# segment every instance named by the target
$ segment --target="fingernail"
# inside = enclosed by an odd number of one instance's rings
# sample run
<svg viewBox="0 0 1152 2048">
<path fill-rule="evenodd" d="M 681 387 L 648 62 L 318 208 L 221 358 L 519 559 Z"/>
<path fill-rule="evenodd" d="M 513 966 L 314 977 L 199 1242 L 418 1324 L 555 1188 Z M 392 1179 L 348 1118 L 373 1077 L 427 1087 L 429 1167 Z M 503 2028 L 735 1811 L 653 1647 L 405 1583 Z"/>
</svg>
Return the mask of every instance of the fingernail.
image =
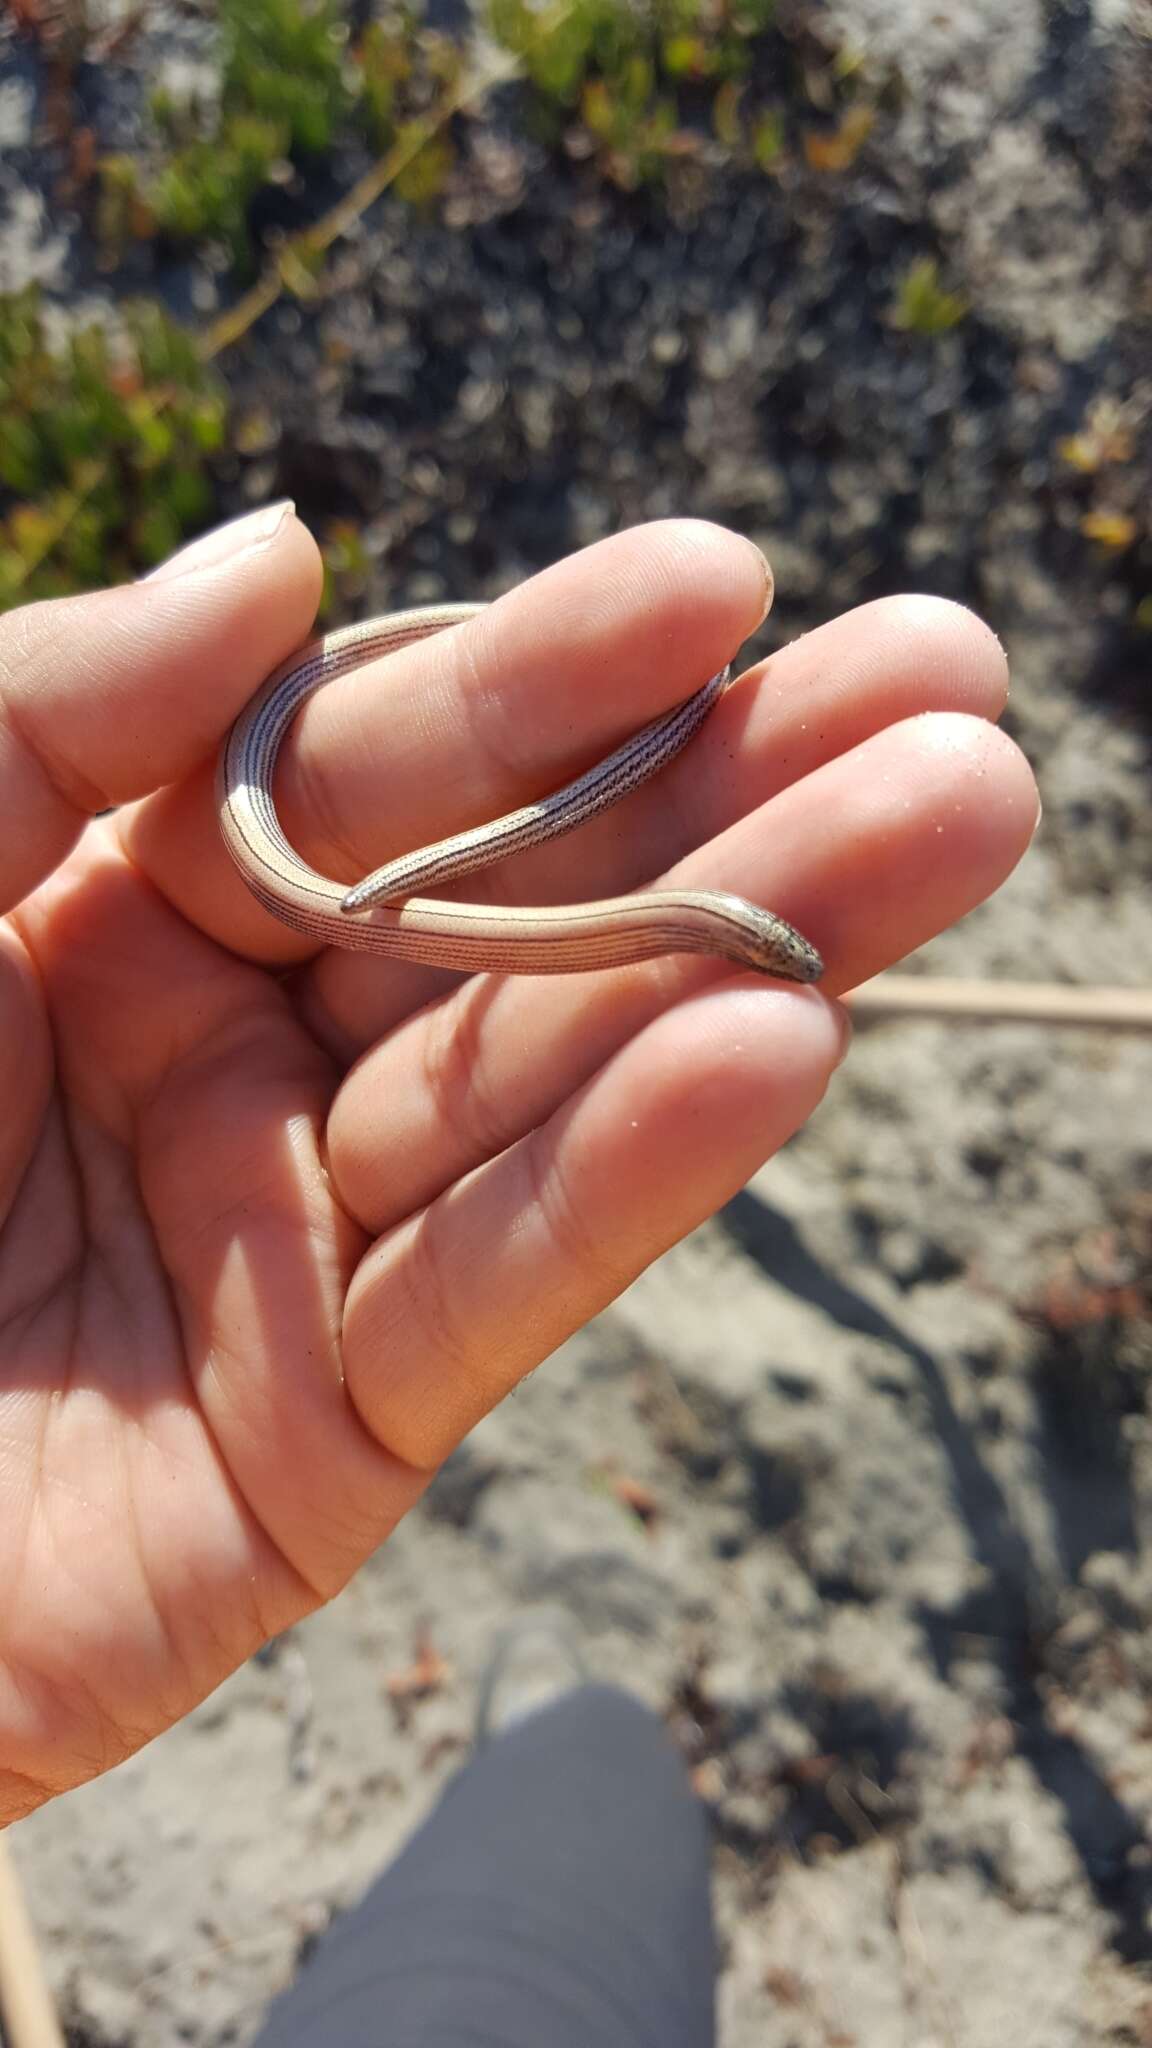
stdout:
<svg viewBox="0 0 1152 2048">
<path fill-rule="evenodd" d="M 852 1047 L 854 1036 L 854 1025 L 847 1006 L 841 1001 L 833 1001 L 830 1006 L 834 1012 L 840 1033 L 840 1044 L 834 1063 L 837 1068 L 843 1063 Z"/>
<path fill-rule="evenodd" d="M 286 499 L 258 509 L 215 528 L 200 536 L 152 571 L 143 580 L 163 580 L 206 569 L 237 558 L 255 548 L 267 544 L 295 512 L 294 501 Z"/>
<path fill-rule="evenodd" d="M 763 606 L 760 623 L 767 617 L 772 607 L 774 596 L 774 575 L 770 563 L 758 546 L 755 550 L 762 568 L 765 584 Z"/>
</svg>

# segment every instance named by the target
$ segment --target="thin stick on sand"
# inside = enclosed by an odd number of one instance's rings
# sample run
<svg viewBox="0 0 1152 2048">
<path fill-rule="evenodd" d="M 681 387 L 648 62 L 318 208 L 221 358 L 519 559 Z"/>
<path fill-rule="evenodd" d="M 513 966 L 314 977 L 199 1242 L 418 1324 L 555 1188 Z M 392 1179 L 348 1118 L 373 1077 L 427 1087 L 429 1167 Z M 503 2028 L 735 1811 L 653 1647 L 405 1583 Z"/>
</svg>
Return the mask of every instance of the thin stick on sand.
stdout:
<svg viewBox="0 0 1152 2048">
<path fill-rule="evenodd" d="M 65 2048 L 65 2040 L 48 1986 L 36 1937 L 8 1844 L 0 1837 L 0 2011 L 6 2048 Z"/>
<path fill-rule="evenodd" d="M 863 1023 L 900 1018 L 973 1019 L 1119 1029 L 1152 1029 L 1152 990 L 1019 981 L 986 981 L 885 974 L 859 986 L 844 998 L 852 1015 Z"/>
</svg>

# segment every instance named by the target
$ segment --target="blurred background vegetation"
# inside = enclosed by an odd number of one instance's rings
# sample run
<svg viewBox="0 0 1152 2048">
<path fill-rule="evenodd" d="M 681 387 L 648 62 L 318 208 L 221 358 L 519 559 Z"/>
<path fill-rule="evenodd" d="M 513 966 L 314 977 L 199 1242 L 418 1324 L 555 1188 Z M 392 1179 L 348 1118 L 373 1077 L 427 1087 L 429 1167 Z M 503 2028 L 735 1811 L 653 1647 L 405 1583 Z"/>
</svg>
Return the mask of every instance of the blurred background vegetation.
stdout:
<svg viewBox="0 0 1152 2048">
<path fill-rule="evenodd" d="M 1053 573 L 1081 578 L 1124 635 L 1152 629 L 1148 397 L 1130 373 L 1147 313 L 1133 280 L 1132 330 L 1069 363 L 998 320 L 937 197 L 941 169 L 915 140 L 904 67 L 858 42 L 819 0 L 490 0 L 475 13 L 345 0 L 219 0 L 219 5 L 98 7 L 95 0 L 6 0 L 0 56 L 34 111 L 15 155 L 40 191 L 59 251 L 52 265 L 0 255 L 0 605 L 59 594 L 142 572 L 203 526 L 272 491 L 291 490 L 326 549 L 329 605 L 489 589 L 613 525 L 663 509 L 703 511 L 773 536 L 780 524 L 832 567 L 832 591 L 861 597 L 910 581 L 996 607 L 980 564 L 1008 477 L 1022 478 Z M 1112 120 L 1106 147 L 1143 173 L 1147 129 L 1119 142 Z M 799 624 L 821 577 L 798 561 L 791 588 Z M 472 545 L 505 512 L 507 543 Z M 745 297 L 761 308 L 762 333 L 748 337 Z M 1068 147 L 1103 149 L 1086 128 Z"/>
</svg>

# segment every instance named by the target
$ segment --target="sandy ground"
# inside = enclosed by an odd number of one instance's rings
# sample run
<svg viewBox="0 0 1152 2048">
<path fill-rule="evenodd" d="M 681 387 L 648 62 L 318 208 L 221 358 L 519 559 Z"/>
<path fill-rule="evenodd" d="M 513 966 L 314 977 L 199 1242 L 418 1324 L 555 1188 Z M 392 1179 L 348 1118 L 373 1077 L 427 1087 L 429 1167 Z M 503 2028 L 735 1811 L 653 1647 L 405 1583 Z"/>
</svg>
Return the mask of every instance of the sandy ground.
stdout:
<svg viewBox="0 0 1152 2048">
<path fill-rule="evenodd" d="M 867 1029 L 810 1127 L 717 1219 L 655 1267 L 474 1434 L 406 1525 L 338 1600 L 238 1674 L 185 1723 L 112 1774 L 11 1831 L 74 2042 L 101 2048 L 244 2042 L 333 1912 L 354 1898 L 417 1822 L 467 1748 L 477 1675 L 497 1626 L 540 1598 L 567 1611 L 597 1672 L 619 1672 L 671 1719 L 716 1817 L 723 2048 L 1045 2048 L 1152 2043 L 1152 1689 L 1148 1315 L 1136 1312 L 1152 1236 L 1152 1040 L 1099 1032 L 905 1023 Z M 1116 590 L 1067 574 L 1050 494 L 987 474 L 969 502 L 970 471 L 937 442 L 900 577 L 977 596 L 1006 640 L 1016 680 L 1009 722 L 1040 774 L 1046 823 L 1025 864 L 996 900 L 916 962 L 928 972 L 1120 982 L 1147 980 L 1152 954 L 1147 726 L 1131 711 L 1141 657 L 1115 629 Z M 926 122 L 938 165 L 929 212 L 948 221 L 987 330 L 1066 380 L 1065 408 L 1121 370 L 1132 238 L 1084 235 L 1092 204 L 1077 156 L 1051 140 L 1049 9 L 943 8 L 919 35 L 920 9 L 862 0 L 849 13 L 860 35 L 910 46 L 917 89 L 903 118 L 910 162 Z M 745 521 L 778 560 L 785 631 L 809 624 L 875 581 L 867 543 L 888 503 L 881 454 L 852 480 L 847 446 L 818 531 L 789 516 L 807 473 L 773 445 L 756 486 L 781 508 Z M 699 386 L 688 434 L 738 447 L 746 393 L 733 299 L 724 379 Z M 398 1716 L 387 1681 L 410 1668 L 423 1636 L 447 1665 L 441 1685 Z M 1117 8 L 1067 10 L 1083 28 L 1082 67 L 1116 29 Z M 704 510 L 735 488 L 699 462 Z M 647 1494 L 641 1521 L 621 1477 Z"/>
</svg>

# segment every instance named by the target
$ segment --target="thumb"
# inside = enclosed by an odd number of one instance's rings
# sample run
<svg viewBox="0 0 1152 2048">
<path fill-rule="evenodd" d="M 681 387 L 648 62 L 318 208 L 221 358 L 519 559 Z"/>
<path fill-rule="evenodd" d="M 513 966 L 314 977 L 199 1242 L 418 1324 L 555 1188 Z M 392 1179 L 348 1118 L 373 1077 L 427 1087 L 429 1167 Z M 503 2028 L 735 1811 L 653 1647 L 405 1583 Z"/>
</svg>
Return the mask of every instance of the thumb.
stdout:
<svg viewBox="0 0 1152 2048">
<path fill-rule="evenodd" d="M 31 605 L 0 619 L 0 913 L 20 901 L 67 853 L 88 817 L 180 778 L 208 754 L 264 675 L 308 636 L 320 593 L 321 563 L 315 543 L 284 501 L 204 535 L 149 577 L 134 585 Z"/>
</svg>

